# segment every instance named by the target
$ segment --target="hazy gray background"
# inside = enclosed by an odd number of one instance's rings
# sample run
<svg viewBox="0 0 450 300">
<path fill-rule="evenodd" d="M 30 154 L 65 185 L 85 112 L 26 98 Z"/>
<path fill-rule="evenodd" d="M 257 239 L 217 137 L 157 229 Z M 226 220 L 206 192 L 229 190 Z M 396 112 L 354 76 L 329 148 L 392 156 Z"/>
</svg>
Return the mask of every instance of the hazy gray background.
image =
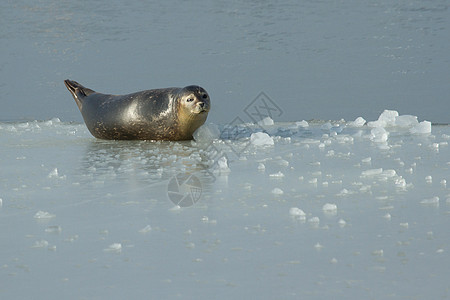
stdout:
<svg viewBox="0 0 450 300">
<path fill-rule="evenodd" d="M 243 109 L 263 90 L 285 111 L 278 121 L 309 119 L 353 119 L 360 115 L 373 120 L 386 108 L 398 110 L 402 114 L 412 114 L 434 122 L 448 123 L 450 119 L 448 109 L 450 90 L 450 14 L 448 1 L 265 1 L 55 1 L 7 0 L 0 3 L 0 121 L 59 117 L 64 121 L 83 121 L 73 100 L 63 84 L 63 79 L 70 78 L 100 92 L 125 93 L 154 88 L 200 84 L 211 93 L 213 108 L 208 121 L 223 124 L 242 114 Z"/>
</svg>

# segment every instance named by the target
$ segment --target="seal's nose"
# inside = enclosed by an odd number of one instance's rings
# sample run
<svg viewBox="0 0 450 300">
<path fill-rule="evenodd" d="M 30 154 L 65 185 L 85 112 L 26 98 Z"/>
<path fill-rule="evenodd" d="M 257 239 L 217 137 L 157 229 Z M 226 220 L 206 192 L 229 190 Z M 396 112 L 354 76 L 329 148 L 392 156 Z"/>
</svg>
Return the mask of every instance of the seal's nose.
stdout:
<svg viewBox="0 0 450 300">
<path fill-rule="evenodd" d="M 201 108 L 204 108 L 205 104 L 204 102 L 200 102 L 199 105 Z"/>
</svg>

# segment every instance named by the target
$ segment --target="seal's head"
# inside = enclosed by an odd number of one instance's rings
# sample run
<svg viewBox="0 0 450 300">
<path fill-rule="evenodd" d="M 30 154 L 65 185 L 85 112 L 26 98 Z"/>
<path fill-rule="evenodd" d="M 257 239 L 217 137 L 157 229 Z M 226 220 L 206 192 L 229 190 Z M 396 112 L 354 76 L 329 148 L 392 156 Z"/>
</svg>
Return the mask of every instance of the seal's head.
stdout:
<svg viewBox="0 0 450 300">
<path fill-rule="evenodd" d="M 180 89 L 179 93 L 179 109 L 183 111 L 188 114 L 198 115 L 205 114 L 205 115 L 209 112 L 210 108 L 210 99 L 208 94 L 202 87 L 193 85 L 189 86 Z"/>
<path fill-rule="evenodd" d="M 183 135 L 188 139 L 192 138 L 192 133 L 206 121 L 207 115 L 210 109 L 210 99 L 208 93 L 202 87 L 193 85 L 182 88 L 178 91 L 177 112 L 178 110 L 178 121 L 183 129 L 184 133 Z"/>
</svg>

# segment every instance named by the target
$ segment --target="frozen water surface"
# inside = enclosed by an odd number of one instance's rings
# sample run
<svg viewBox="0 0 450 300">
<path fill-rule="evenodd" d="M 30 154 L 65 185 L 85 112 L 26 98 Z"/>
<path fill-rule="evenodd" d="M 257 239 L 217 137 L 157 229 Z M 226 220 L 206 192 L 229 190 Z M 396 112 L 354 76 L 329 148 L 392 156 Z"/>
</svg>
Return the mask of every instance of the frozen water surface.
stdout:
<svg viewBox="0 0 450 300">
<path fill-rule="evenodd" d="M 176 142 L 126 141 L 103 141 L 92 138 L 83 124 L 65 123 L 55 119 L 42 122 L 0 123 L 0 231 L 1 235 L 0 294 L 4 299 L 33 297 L 37 290 L 47 298 L 168 298 L 239 298 L 244 297 L 289 298 L 402 299 L 449 298 L 448 267 L 450 263 L 450 192 L 446 184 L 450 173 L 450 126 L 432 126 L 431 133 L 411 133 L 408 126 L 392 124 L 383 128 L 388 139 L 374 140 L 372 127 L 356 122 L 310 122 L 307 128 L 294 123 L 275 123 L 263 129 L 255 124 L 245 124 L 239 137 L 223 139 L 212 133 L 227 126 L 209 124 L 197 135 L 197 141 Z M 202 183 L 191 207 L 176 207 L 168 197 L 168 181 L 179 173 L 195 175 Z M 258 133 L 275 143 L 254 143 L 253 136 Z M 405 117 L 401 122 L 415 118 Z"/>
</svg>

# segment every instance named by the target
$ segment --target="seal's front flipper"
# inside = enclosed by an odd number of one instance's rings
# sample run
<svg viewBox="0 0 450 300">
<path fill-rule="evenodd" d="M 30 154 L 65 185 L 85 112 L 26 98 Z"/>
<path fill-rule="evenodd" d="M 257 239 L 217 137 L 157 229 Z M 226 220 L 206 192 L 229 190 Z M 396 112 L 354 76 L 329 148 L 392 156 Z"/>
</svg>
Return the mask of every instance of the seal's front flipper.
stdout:
<svg viewBox="0 0 450 300">
<path fill-rule="evenodd" d="M 86 97 L 93 93 L 95 93 L 96 92 L 92 90 L 83 86 L 77 82 L 76 81 L 72 81 L 67 79 L 68 80 L 64 80 L 65 85 L 69 91 L 70 91 L 78 106 L 80 110 L 81 111 L 83 100 Z"/>
</svg>

